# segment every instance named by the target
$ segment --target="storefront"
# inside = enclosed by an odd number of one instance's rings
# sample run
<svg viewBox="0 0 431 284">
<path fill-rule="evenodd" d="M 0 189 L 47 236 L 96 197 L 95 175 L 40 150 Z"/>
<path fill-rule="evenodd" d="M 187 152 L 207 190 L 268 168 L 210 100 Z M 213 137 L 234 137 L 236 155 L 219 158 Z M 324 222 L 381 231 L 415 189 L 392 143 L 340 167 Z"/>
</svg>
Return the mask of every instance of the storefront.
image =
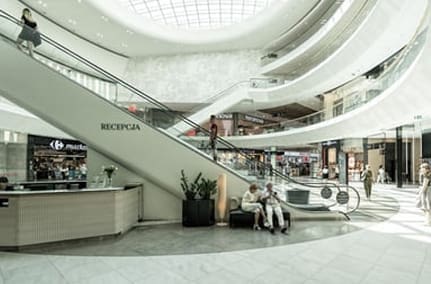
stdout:
<svg viewBox="0 0 431 284">
<path fill-rule="evenodd" d="M 86 166 L 87 150 L 87 146 L 79 141 L 49 137 L 30 135 L 28 135 L 27 156 L 27 180 L 43 180 L 86 179 L 87 170 Z"/>
<path fill-rule="evenodd" d="M 276 158 L 277 162 L 278 169 L 284 173 L 293 176 L 310 176 L 317 175 L 317 171 L 319 159 L 319 154 L 315 153 L 294 151 L 285 151 L 281 154 L 278 154 Z"/>
</svg>

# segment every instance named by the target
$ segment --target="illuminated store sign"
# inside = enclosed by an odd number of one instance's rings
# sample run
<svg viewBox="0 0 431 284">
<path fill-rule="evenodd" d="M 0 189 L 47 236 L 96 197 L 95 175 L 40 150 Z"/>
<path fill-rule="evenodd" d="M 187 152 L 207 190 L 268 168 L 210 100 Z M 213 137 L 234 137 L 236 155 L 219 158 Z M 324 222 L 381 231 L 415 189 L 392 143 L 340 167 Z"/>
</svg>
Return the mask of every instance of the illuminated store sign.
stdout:
<svg viewBox="0 0 431 284">
<path fill-rule="evenodd" d="M 139 124 L 127 123 L 101 123 L 101 130 L 114 131 L 139 131 L 141 130 Z"/>
<path fill-rule="evenodd" d="M 87 146 L 83 144 L 66 144 L 64 143 L 60 140 L 52 140 L 49 145 L 52 149 L 57 151 L 66 150 L 82 151 L 86 151 L 87 150 Z"/>
<path fill-rule="evenodd" d="M 247 115 L 245 115 L 244 118 L 245 120 L 256 123 L 260 124 L 264 124 L 264 119 L 253 116 Z"/>
</svg>

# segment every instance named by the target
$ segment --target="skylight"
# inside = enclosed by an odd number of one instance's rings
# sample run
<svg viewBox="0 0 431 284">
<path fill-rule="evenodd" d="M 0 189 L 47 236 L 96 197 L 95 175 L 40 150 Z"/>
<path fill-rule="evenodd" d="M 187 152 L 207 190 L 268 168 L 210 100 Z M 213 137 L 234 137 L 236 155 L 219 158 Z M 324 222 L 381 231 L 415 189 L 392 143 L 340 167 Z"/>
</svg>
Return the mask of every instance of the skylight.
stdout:
<svg viewBox="0 0 431 284">
<path fill-rule="evenodd" d="M 215 29 L 239 23 L 248 18 L 257 14 L 267 7 L 275 0 L 117 0 L 131 11 L 160 23 L 184 29 Z"/>
</svg>

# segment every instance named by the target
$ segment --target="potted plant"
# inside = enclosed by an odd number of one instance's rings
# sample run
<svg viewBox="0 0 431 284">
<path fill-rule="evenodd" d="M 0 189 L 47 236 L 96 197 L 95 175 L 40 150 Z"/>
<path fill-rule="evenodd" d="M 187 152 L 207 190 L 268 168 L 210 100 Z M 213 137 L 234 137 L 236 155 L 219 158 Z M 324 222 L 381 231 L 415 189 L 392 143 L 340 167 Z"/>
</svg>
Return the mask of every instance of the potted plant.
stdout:
<svg viewBox="0 0 431 284">
<path fill-rule="evenodd" d="M 202 173 L 199 173 L 195 179 L 191 184 L 188 180 L 188 177 L 185 176 L 184 170 L 181 170 L 181 186 L 184 193 L 186 197 L 186 200 L 195 200 L 196 196 L 196 194 L 200 191 L 199 188 L 200 184 L 199 182 L 202 175 Z"/>
<path fill-rule="evenodd" d="M 216 181 L 202 178 L 202 173 L 199 173 L 193 182 L 189 182 L 188 176 L 185 176 L 184 170 L 181 170 L 181 186 L 186 198 L 183 202 L 182 213 L 182 222 L 184 226 L 207 226 L 215 224 L 215 215 L 214 211 L 215 205 L 213 199 L 210 199 L 211 195 L 215 193 L 217 189 Z M 197 198 L 198 195 L 201 198 Z"/>
<path fill-rule="evenodd" d="M 199 190 L 199 196 L 200 196 L 202 200 L 210 200 L 211 196 L 215 194 L 217 191 L 217 181 L 203 178 L 201 178 Z"/>
</svg>

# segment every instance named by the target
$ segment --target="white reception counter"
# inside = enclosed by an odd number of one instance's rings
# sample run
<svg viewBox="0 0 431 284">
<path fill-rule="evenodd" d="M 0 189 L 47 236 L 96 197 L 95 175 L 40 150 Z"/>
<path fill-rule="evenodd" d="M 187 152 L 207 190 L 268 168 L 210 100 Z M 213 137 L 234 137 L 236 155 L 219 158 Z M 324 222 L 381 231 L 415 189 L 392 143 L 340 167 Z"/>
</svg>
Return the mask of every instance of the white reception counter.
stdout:
<svg viewBox="0 0 431 284">
<path fill-rule="evenodd" d="M 142 184 L 138 184 L 122 188 L 100 188 L 65 190 L 19 191 L 0 191 L 0 248 L 17 248 L 21 246 L 76 239 L 110 235 L 126 232 L 142 217 Z"/>
</svg>

